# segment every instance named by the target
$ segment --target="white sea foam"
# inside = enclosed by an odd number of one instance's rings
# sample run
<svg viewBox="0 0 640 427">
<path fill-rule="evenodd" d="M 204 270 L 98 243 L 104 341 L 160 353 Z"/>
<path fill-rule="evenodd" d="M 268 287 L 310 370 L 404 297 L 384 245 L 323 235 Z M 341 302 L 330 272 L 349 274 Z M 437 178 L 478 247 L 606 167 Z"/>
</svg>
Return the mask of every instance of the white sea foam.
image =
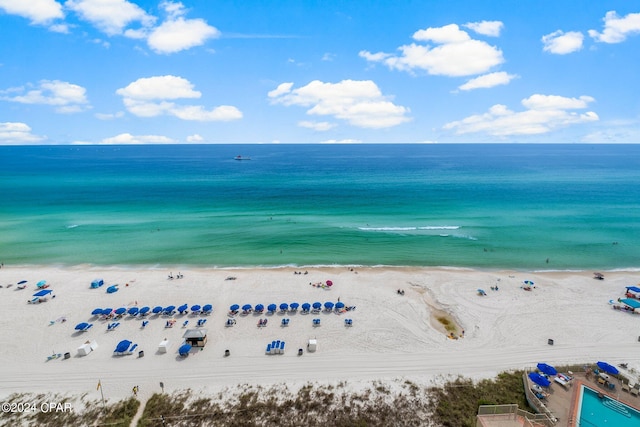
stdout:
<svg viewBox="0 0 640 427">
<path fill-rule="evenodd" d="M 404 231 L 418 231 L 439 230 L 456 230 L 460 228 L 460 226 L 406 226 L 402 227 L 394 226 L 388 227 L 358 227 L 359 230 L 364 231 L 381 231 L 385 232 Z"/>
<path fill-rule="evenodd" d="M 79 226 L 78 224 L 73 224 L 66 226 L 67 229 L 71 229 L 75 228 Z"/>
</svg>

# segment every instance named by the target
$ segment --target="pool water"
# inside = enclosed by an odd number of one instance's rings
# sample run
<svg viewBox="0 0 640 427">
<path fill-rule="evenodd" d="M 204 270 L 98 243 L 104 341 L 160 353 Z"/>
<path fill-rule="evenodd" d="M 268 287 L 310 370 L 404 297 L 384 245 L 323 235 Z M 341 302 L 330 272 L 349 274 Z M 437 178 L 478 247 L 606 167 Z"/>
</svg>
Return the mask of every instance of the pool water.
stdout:
<svg viewBox="0 0 640 427">
<path fill-rule="evenodd" d="M 580 400 L 577 427 L 636 427 L 640 426 L 640 412 L 628 406 L 623 403 L 608 397 L 600 398 L 597 392 L 583 385 Z"/>
</svg>

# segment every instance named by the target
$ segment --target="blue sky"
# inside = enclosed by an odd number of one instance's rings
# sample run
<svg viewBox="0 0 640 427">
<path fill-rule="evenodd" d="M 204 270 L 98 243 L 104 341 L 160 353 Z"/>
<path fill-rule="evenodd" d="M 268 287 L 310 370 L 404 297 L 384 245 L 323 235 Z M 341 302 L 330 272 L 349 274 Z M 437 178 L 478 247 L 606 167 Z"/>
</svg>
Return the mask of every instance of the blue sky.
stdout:
<svg viewBox="0 0 640 427">
<path fill-rule="evenodd" d="M 633 1 L 413 1 L 193 0 L 189 1 L 95 0 L 0 0 L 0 144 L 308 143 L 590 142 L 595 143 L 640 143 L 640 3 Z"/>
</svg>

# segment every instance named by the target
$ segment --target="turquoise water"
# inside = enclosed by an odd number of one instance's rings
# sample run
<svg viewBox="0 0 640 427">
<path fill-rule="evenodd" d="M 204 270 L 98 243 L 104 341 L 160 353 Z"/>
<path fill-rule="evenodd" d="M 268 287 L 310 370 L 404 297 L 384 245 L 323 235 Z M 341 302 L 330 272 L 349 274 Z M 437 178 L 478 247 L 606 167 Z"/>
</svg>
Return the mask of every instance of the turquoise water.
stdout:
<svg viewBox="0 0 640 427">
<path fill-rule="evenodd" d="M 607 398 L 600 399 L 595 391 L 587 387 L 582 386 L 580 409 L 577 426 L 580 427 L 604 427 L 608 426 L 613 427 L 635 427 L 640 426 L 640 412 L 620 402 Z"/>
<path fill-rule="evenodd" d="M 532 269 L 607 269 L 640 267 L 640 145 L 505 145 L 501 144 L 431 145 L 259 145 L 77 146 L 0 147 L 0 261 L 6 264 L 81 264 L 253 266 L 304 265 L 397 265 Z M 252 158 L 245 161 L 232 160 L 238 153 Z"/>
</svg>

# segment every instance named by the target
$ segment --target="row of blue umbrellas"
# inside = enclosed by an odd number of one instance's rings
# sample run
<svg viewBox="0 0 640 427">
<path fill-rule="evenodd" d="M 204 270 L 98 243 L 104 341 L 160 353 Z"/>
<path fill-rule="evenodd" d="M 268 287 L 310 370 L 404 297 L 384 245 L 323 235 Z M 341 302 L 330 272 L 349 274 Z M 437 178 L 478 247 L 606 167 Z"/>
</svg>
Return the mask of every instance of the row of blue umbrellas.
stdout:
<svg viewBox="0 0 640 427">
<path fill-rule="evenodd" d="M 118 315 L 122 315 L 126 313 L 135 316 L 139 314 L 141 315 L 145 315 L 149 313 L 158 314 L 165 313 L 170 314 L 177 310 L 180 313 L 186 313 L 188 310 L 188 304 L 184 304 L 176 308 L 176 306 L 172 305 L 166 307 L 156 306 L 152 309 L 147 306 L 140 308 L 136 307 L 124 308 L 126 307 L 121 307 L 114 310 L 111 308 L 97 308 L 92 311 L 91 315 L 110 315 L 112 312 Z M 190 310 L 197 313 L 201 311 L 206 312 L 210 312 L 214 309 L 210 303 L 203 306 L 193 305 Z"/>
<path fill-rule="evenodd" d="M 549 379 L 537 372 L 530 372 L 528 375 L 531 380 L 535 383 L 543 387 L 547 387 L 551 384 Z M 602 361 L 598 361 L 597 364 L 598 368 L 609 374 L 616 375 L 619 373 L 619 370 L 614 366 Z M 543 373 L 550 376 L 557 375 L 557 370 L 552 366 L 545 363 L 538 363 L 537 366 L 538 370 Z"/>
<path fill-rule="evenodd" d="M 307 303 L 300 304 L 296 302 L 290 303 L 292 304 L 282 303 L 279 306 L 280 310 L 285 311 L 289 309 L 296 310 L 300 307 L 305 311 L 309 311 L 312 307 L 315 309 L 321 309 L 323 305 L 321 302 L 314 302 L 313 304 Z M 242 306 L 242 311 L 250 311 L 253 307 L 258 312 L 264 311 L 265 308 L 263 304 L 258 304 L 254 307 L 250 304 L 246 304 Z M 325 302 L 324 307 L 329 310 L 334 308 L 341 309 L 345 307 L 344 303 L 340 302 L 335 303 L 331 302 Z M 277 310 L 278 306 L 275 304 L 269 304 L 266 310 L 272 312 Z M 230 305 L 230 311 L 238 311 L 241 307 L 237 304 Z"/>
</svg>

